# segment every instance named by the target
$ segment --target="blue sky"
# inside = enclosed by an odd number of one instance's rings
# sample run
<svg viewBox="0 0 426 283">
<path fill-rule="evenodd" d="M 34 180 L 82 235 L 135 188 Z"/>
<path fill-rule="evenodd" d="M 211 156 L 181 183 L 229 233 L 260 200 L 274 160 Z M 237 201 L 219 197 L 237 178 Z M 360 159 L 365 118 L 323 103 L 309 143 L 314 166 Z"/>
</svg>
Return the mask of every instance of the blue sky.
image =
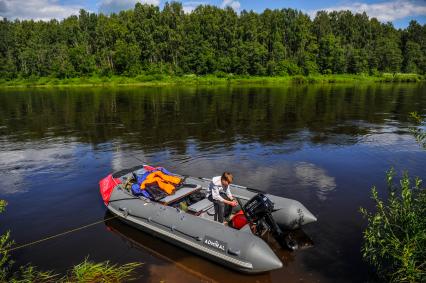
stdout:
<svg viewBox="0 0 426 283">
<path fill-rule="evenodd" d="M 365 11 L 370 17 L 375 17 L 384 22 L 390 21 L 398 28 L 405 28 L 408 24 L 410 20 L 414 19 L 422 24 L 426 24 L 426 0 L 339 0 L 335 1 L 325 0 L 320 1 L 304 0 L 265 0 L 261 1 L 249 0 L 182 0 L 185 11 L 189 12 L 196 6 L 202 4 L 211 4 L 220 7 L 230 6 L 237 11 L 246 10 L 252 10 L 260 12 L 267 8 L 273 9 L 288 8 L 293 8 L 301 10 L 313 17 L 318 10 L 350 10 L 354 12 L 361 12 Z M 80 0 L 0 0 L 0 17 L 26 19 L 47 20 L 53 18 L 63 18 L 76 13 L 82 8 L 94 12 L 105 12 L 103 13 L 116 12 L 123 9 L 132 8 L 136 2 L 147 3 L 162 7 L 166 1 L 160 0 L 90 0 L 86 1 Z"/>
</svg>

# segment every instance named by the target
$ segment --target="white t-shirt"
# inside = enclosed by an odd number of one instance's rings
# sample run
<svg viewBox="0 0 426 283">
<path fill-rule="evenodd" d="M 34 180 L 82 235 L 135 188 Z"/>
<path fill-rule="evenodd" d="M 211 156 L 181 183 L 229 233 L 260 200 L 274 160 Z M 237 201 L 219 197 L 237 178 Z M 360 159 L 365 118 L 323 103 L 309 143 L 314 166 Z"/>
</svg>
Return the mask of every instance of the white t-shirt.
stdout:
<svg viewBox="0 0 426 283">
<path fill-rule="evenodd" d="M 209 185 L 209 192 L 212 196 L 213 199 L 216 200 L 223 202 L 225 200 L 220 196 L 220 192 L 225 192 L 229 199 L 233 199 L 233 196 L 230 190 L 229 185 L 225 188 L 222 186 L 221 177 L 222 176 L 215 176 L 217 177 L 213 177 L 212 180 Z"/>
</svg>

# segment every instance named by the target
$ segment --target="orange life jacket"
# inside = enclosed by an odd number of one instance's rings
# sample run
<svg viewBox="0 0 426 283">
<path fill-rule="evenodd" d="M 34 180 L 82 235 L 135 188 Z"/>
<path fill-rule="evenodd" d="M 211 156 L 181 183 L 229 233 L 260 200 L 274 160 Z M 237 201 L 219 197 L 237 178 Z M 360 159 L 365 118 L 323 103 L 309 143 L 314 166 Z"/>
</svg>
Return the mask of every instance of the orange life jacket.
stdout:
<svg viewBox="0 0 426 283">
<path fill-rule="evenodd" d="M 141 189 L 145 189 L 147 185 L 151 185 L 156 183 L 160 189 L 161 188 L 164 191 L 169 195 L 173 193 L 175 189 L 175 186 L 181 182 L 181 178 L 174 176 L 167 175 L 160 171 L 155 171 L 147 176 L 145 180 L 142 182 L 140 187 Z"/>
</svg>

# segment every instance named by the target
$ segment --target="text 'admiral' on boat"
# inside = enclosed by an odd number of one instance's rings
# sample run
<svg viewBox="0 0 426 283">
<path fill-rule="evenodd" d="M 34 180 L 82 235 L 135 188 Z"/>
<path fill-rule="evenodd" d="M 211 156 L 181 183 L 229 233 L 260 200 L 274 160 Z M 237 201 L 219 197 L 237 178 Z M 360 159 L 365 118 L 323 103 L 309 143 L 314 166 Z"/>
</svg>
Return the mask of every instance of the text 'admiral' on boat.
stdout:
<svg viewBox="0 0 426 283">
<path fill-rule="evenodd" d="M 295 244 L 283 234 L 283 230 L 292 230 L 317 220 L 315 216 L 304 206 L 299 202 L 295 200 L 262 193 L 246 187 L 230 184 L 232 191 L 239 204 L 234 210 L 235 219 L 244 219 L 242 227 L 231 220 L 227 226 L 214 220 L 214 209 L 213 204 L 206 196 L 211 179 L 192 177 L 186 177 L 171 173 L 163 168 L 146 165 L 142 165 L 111 174 L 100 181 L 100 191 L 105 204 L 110 212 L 118 216 L 120 220 L 134 227 L 227 267 L 246 273 L 259 273 L 281 268 L 282 263 L 265 241 L 261 237 L 265 232 L 269 232 L 284 246 L 294 248 Z M 146 177 L 157 180 L 155 187 L 147 186 Z M 175 187 L 167 186 L 181 180 Z"/>
</svg>

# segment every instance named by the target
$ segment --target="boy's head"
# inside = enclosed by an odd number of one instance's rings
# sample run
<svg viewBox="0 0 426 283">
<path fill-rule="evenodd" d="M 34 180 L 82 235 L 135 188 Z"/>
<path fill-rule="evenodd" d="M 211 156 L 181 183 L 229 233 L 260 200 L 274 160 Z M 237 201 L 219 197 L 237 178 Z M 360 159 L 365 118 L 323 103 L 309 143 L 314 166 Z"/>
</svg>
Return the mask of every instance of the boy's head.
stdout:
<svg viewBox="0 0 426 283">
<path fill-rule="evenodd" d="M 233 175 L 232 174 L 228 172 L 224 172 L 221 177 L 221 181 L 223 186 L 227 187 L 228 185 L 232 183 L 233 179 Z"/>
</svg>

